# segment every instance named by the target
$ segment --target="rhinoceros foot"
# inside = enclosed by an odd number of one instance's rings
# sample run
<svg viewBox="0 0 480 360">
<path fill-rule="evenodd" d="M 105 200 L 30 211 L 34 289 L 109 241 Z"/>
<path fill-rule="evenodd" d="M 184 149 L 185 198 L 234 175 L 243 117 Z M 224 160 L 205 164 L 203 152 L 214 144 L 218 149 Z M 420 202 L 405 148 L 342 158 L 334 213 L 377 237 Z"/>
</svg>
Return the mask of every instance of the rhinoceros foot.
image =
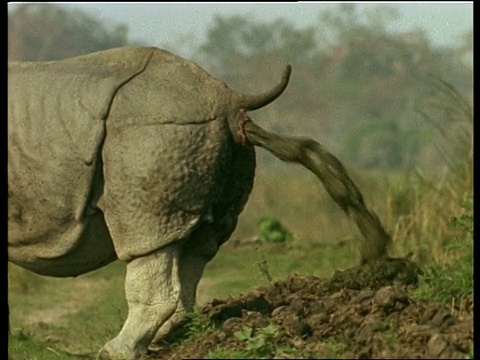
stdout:
<svg viewBox="0 0 480 360">
<path fill-rule="evenodd" d="M 99 352 L 97 356 L 97 360 L 134 360 L 138 359 L 147 352 L 146 347 L 143 352 L 139 349 L 132 350 L 131 348 L 116 338 L 108 342 Z"/>
</svg>

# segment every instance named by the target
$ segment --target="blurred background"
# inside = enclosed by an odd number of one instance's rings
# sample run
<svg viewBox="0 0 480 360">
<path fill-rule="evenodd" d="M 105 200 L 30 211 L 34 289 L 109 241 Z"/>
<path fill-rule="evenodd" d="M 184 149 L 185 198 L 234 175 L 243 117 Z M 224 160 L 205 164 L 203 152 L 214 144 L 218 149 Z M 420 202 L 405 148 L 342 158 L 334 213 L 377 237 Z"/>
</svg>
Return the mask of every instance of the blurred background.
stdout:
<svg viewBox="0 0 480 360">
<path fill-rule="evenodd" d="M 111 3 L 32 4 L 10 3 L 8 9 L 8 60 L 56 60 L 109 48 L 128 45 L 158 46 L 195 61 L 216 77 L 223 80 L 235 90 L 252 93 L 257 93 L 269 88 L 278 81 L 281 71 L 287 62 L 293 65 L 293 73 L 291 83 L 284 95 L 271 106 L 253 115 L 259 124 L 279 133 L 308 135 L 322 142 L 348 165 L 369 169 L 408 169 L 420 165 L 430 171 L 439 166 L 438 154 L 433 149 L 439 141 L 434 129 L 427 127 L 417 110 L 431 92 L 431 83 L 436 77 L 445 80 L 468 98 L 472 98 L 473 32 L 473 3 L 400 3 L 384 4 L 346 3 L 218 4 L 173 4 L 151 3 L 139 4 Z M 260 152 L 262 166 L 280 166 L 279 162 Z"/>
</svg>

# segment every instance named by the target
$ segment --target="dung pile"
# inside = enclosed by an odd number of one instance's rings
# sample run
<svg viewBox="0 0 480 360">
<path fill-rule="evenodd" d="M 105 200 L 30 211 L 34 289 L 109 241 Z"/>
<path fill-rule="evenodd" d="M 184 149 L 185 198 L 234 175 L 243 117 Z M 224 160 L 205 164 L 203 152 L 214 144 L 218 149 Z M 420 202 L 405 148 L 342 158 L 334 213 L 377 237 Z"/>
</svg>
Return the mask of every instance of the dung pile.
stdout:
<svg viewBox="0 0 480 360">
<path fill-rule="evenodd" d="M 331 279 L 322 279 L 310 276 L 292 276 L 285 280 L 227 300 L 215 300 L 200 311 L 214 325 L 208 330 L 189 340 L 164 344 L 159 350 L 150 354 L 146 359 L 162 359 L 205 358 L 209 356 L 226 357 L 315 358 L 466 358 L 473 345 L 473 294 L 461 307 L 461 311 L 436 304 L 414 300 L 408 293 L 417 281 L 418 268 L 406 259 L 387 259 L 349 269 L 338 273 Z"/>
</svg>

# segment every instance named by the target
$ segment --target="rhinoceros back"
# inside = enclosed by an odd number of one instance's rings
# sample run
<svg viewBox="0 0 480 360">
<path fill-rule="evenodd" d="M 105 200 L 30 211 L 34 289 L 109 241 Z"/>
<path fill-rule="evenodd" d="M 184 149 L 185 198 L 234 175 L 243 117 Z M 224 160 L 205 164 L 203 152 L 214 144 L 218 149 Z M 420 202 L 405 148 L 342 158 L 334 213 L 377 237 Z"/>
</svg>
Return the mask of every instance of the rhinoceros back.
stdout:
<svg viewBox="0 0 480 360">
<path fill-rule="evenodd" d="M 128 48 L 107 51 L 61 61 L 38 63 L 13 63 L 9 65 L 8 86 L 8 131 L 9 259 L 24 264 L 42 259 L 57 258 L 76 248 L 89 222 L 88 212 L 92 193 L 95 172 L 98 168 L 99 150 L 105 136 L 105 122 L 113 97 L 120 87 L 144 70 L 154 52 L 153 48 Z"/>
</svg>

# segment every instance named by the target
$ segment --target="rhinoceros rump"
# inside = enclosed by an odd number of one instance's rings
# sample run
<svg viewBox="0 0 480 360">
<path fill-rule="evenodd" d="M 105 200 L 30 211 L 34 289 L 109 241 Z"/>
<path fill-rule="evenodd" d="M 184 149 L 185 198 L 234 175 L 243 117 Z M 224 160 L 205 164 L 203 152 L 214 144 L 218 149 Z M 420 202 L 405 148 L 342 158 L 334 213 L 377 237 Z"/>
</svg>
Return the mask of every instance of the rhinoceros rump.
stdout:
<svg viewBox="0 0 480 360">
<path fill-rule="evenodd" d="M 252 187 L 255 167 L 255 149 L 242 135 L 242 125 L 246 119 L 245 111 L 260 108 L 275 100 L 287 86 L 290 70 L 288 66 L 280 83 L 270 91 L 257 96 L 248 96 L 236 93 L 195 64 L 160 49 L 126 47 L 55 62 L 9 64 L 8 87 L 8 258 L 14 263 L 40 274 L 51 276 L 76 276 L 101 267 L 117 259 L 127 261 L 125 289 L 129 312 L 121 332 L 100 351 L 100 358 L 135 359 L 145 352 L 153 339 L 158 340 L 177 324 L 194 304 L 197 285 L 207 263 L 232 233 Z"/>
</svg>

